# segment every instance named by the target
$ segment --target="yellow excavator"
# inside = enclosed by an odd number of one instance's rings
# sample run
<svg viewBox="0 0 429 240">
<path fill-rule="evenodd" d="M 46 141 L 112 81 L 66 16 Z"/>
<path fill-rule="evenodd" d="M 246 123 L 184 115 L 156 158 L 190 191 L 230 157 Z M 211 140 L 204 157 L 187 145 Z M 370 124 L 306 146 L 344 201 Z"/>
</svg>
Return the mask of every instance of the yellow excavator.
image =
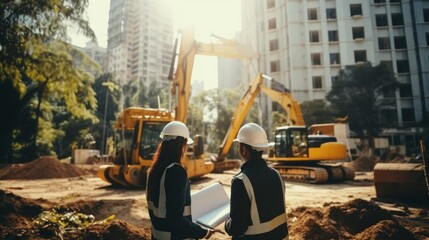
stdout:
<svg viewBox="0 0 429 240">
<path fill-rule="evenodd" d="M 216 56 L 234 58 L 254 58 L 257 56 L 248 45 L 239 44 L 233 41 L 225 41 L 218 43 L 202 43 L 195 41 L 193 28 L 185 28 L 180 31 L 180 44 L 178 39 L 176 39 L 171 71 L 168 79 L 172 80 L 172 95 L 174 96 L 176 105 L 174 112 L 163 109 L 158 109 L 134 107 L 125 109 L 120 115 L 115 125 L 115 129 L 121 137 L 122 146 L 118 148 L 113 165 L 107 165 L 101 166 L 97 173 L 101 179 L 113 185 L 131 187 L 145 187 L 146 173 L 152 162 L 153 155 L 159 143 L 159 135 L 165 125 L 169 122 L 175 120 L 180 121 L 186 124 L 187 120 L 187 112 L 190 94 L 190 86 L 194 61 L 197 54 L 201 55 Z M 206 158 L 204 154 L 203 138 L 197 135 L 194 140 L 194 145 L 190 147 L 185 159 L 184 164 L 187 170 L 189 178 L 196 178 L 212 172 L 213 170 L 220 171 L 238 167 L 238 162 L 231 160 L 212 162 L 210 158 Z"/>
<path fill-rule="evenodd" d="M 256 97 L 262 92 L 270 97 L 279 104 L 287 113 L 288 118 L 286 126 L 278 127 L 275 131 L 274 135 L 275 139 L 268 152 L 268 160 L 282 175 L 285 180 L 313 183 L 337 182 L 354 179 L 354 171 L 339 164 L 333 164 L 347 160 L 347 149 L 345 144 L 338 142 L 334 136 L 324 135 L 309 135 L 302 115 L 300 106 L 287 89 L 279 90 L 270 88 L 265 85 L 265 80 L 270 81 L 276 81 L 267 75 L 258 74 L 251 84 L 238 105 L 234 113 L 232 121 L 218 153 L 218 159 L 222 159 L 228 152 L 237 133 Z"/>
</svg>

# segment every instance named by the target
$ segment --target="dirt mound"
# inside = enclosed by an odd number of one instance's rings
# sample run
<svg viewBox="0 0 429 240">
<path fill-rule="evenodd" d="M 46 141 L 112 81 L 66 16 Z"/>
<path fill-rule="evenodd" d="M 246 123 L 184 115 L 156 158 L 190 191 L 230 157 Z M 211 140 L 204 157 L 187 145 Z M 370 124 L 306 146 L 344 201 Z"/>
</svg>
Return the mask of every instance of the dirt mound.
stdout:
<svg viewBox="0 0 429 240">
<path fill-rule="evenodd" d="M 28 180 L 35 179 L 64 178 L 75 177 L 88 174 L 88 171 L 82 169 L 74 165 L 63 163 L 54 157 L 49 156 L 45 156 L 25 164 L 12 165 L 4 169 L 0 173 L 0 180 L 11 179 L 24 179 Z"/>
<path fill-rule="evenodd" d="M 356 199 L 341 205 L 327 206 L 323 208 L 309 208 L 303 207 L 294 209 L 288 215 L 291 222 L 289 228 L 291 239 L 360 239 L 387 239 L 424 239 L 429 236 L 429 231 L 423 232 L 419 231 L 408 225 L 409 229 L 405 228 L 398 222 L 394 216 L 374 203 L 360 199 Z M 424 236 L 415 236 L 417 233 Z"/>
<path fill-rule="evenodd" d="M 25 227 L 31 224 L 32 219 L 52 204 L 46 200 L 41 199 L 33 200 L 22 198 L 11 193 L 0 190 L 0 226 L 18 228 Z"/>
<path fill-rule="evenodd" d="M 23 240 L 48 239 L 57 240 L 61 239 L 52 229 L 39 227 L 36 226 L 33 221 L 38 215 L 44 211 L 52 208 L 55 204 L 43 199 L 34 200 L 22 198 L 11 193 L 0 190 L 0 215 L 0 239 L 18 239 Z M 135 226 L 119 219 L 105 223 L 92 225 L 84 229 L 76 229 L 72 231 L 68 231 L 62 234 L 62 239 L 85 240 L 89 239 L 100 240 L 109 239 L 137 240 L 150 239 L 150 229 Z M 85 204 L 79 203 L 74 206 L 80 206 L 84 208 Z M 81 213 L 88 214 L 86 212 Z"/>
<path fill-rule="evenodd" d="M 405 216 L 395 216 L 374 203 L 360 199 L 356 199 L 345 203 L 331 202 L 317 208 L 307 207 L 298 207 L 288 213 L 288 221 L 291 240 L 303 240 L 312 239 L 316 240 L 333 239 L 343 240 L 348 239 L 355 240 L 386 239 L 429 239 L 429 229 L 424 224 L 416 224 L 415 218 L 427 219 L 428 214 L 426 210 L 416 211 L 410 219 Z M 19 239 L 24 240 L 51 239 L 56 240 L 60 239 L 52 229 L 37 227 L 33 221 L 41 212 L 52 209 L 56 204 L 43 199 L 34 200 L 22 198 L 11 193 L 0 190 L 0 235 L 0 239 Z M 140 224 L 132 224 L 132 219 L 122 218 L 131 214 L 129 211 L 122 216 L 118 215 L 116 220 L 95 224 L 80 230 L 67 231 L 62 234 L 62 239 L 92 240 L 117 239 L 132 240 L 150 239 L 150 222 L 146 219 L 134 219 Z M 80 200 L 62 204 L 62 207 L 81 213 L 94 215 L 97 221 L 102 220 L 109 215 L 118 212 L 113 209 L 114 200 L 86 201 Z M 129 206 L 135 202 L 121 202 L 120 204 Z M 230 239 L 222 236 L 214 237 L 214 239 Z"/>
<path fill-rule="evenodd" d="M 361 156 L 356 159 L 353 161 L 348 165 L 356 171 L 365 172 L 369 172 L 373 171 L 374 167 L 376 163 L 376 157 L 374 156 L 369 157 L 365 156 Z"/>
<path fill-rule="evenodd" d="M 355 239 L 363 240 L 382 239 L 416 239 L 405 228 L 398 224 L 398 222 L 393 220 L 383 220 L 377 223 L 372 226 L 371 226 L 364 231 L 355 236 Z"/>
</svg>

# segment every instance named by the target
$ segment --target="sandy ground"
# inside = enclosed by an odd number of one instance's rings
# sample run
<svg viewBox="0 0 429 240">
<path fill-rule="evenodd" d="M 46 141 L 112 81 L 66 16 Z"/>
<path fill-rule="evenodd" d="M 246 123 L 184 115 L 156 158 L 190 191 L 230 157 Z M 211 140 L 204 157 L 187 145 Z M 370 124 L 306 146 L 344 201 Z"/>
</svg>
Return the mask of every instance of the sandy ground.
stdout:
<svg viewBox="0 0 429 240">
<path fill-rule="evenodd" d="M 94 201 L 105 200 L 106 208 L 102 210 L 116 215 L 116 217 L 137 225 L 146 224 L 148 219 L 147 207 L 144 190 L 136 190 L 112 188 L 109 184 L 94 176 L 84 176 L 73 178 L 43 179 L 37 180 L 0 180 L 0 189 L 6 190 L 22 197 L 34 199 L 42 198 L 54 202 L 60 202 L 67 198 L 70 201 L 76 201 L 81 200 L 86 201 L 90 200 Z M 342 203 L 357 198 L 368 200 L 375 197 L 375 190 L 371 180 L 372 178 L 372 173 L 358 173 L 355 181 L 346 183 L 317 185 L 301 183 L 286 182 L 286 204 L 288 209 L 296 208 L 300 206 L 315 207 L 322 207 L 327 203 Z M 224 187 L 227 193 L 230 194 L 230 183 L 232 178 L 236 171 L 229 171 L 222 174 L 209 174 L 199 179 L 191 181 L 191 191 L 196 191 L 209 185 L 215 182 L 220 182 Z"/>
<path fill-rule="evenodd" d="M 51 202 L 61 205 L 69 203 L 81 210 L 85 209 L 97 219 L 103 219 L 114 214 L 118 220 L 123 220 L 142 229 L 148 229 L 150 225 L 145 197 L 145 191 L 141 189 L 132 189 L 114 188 L 94 175 L 85 175 L 80 177 L 25 180 L 0 180 L 0 189 L 28 199 L 41 200 L 45 199 Z M 286 188 L 286 207 L 291 219 L 287 220 L 291 224 L 290 228 L 296 237 L 301 228 L 293 225 L 307 226 L 310 222 L 296 214 L 307 208 L 312 208 L 313 210 L 305 215 L 314 218 L 323 226 L 327 226 L 320 217 L 328 206 L 344 204 L 356 199 L 360 199 L 368 201 L 376 201 L 376 195 L 372 172 L 356 172 L 355 180 L 342 183 L 328 184 L 311 184 L 291 182 L 285 182 Z M 210 185 L 215 182 L 220 182 L 224 187 L 228 195 L 230 194 L 230 184 L 233 176 L 238 171 L 228 171 L 221 174 L 215 173 L 206 175 L 201 178 L 191 181 L 191 191 L 196 191 Z M 428 223 L 412 222 L 414 231 L 424 232 L 418 236 L 429 236 L 429 232 L 423 229 L 429 228 Z M 389 204 L 376 202 L 377 204 L 390 211 L 402 214 L 404 209 L 394 203 Z M 310 224 L 305 232 L 314 232 L 318 234 L 327 234 L 325 230 L 315 230 L 314 225 Z M 81 166 L 79 167 L 93 173 L 97 166 Z M 218 234 L 210 239 L 231 239 L 226 235 Z M 421 212 L 421 209 L 413 209 L 407 205 L 407 212 Z M 386 232 L 391 232 L 398 226 L 390 226 Z M 290 238 L 293 239 L 307 239 L 314 238 L 308 236 L 304 238 Z M 320 239 L 328 239 L 333 238 L 326 235 Z M 314 209 L 321 209 L 320 215 Z M 223 225 L 216 227 L 223 230 Z M 351 207 L 346 213 L 353 211 Z M 408 217 L 403 221 L 410 221 Z M 428 218 L 425 213 L 424 219 Z"/>
</svg>

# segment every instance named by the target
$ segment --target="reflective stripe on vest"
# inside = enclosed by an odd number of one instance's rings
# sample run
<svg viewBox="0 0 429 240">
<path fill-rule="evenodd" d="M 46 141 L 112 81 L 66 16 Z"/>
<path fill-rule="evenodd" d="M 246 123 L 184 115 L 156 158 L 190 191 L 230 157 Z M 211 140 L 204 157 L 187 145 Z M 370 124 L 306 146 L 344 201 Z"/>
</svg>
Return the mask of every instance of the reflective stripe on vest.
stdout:
<svg viewBox="0 0 429 240">
<path fill-rule="evenodd" d="M 239 173 L 236 177 L 242 180 L 244 184 L 246 191 L 248 194 L 251 204 L 251 212 L 250 212 L 252 223 L 253 225 L 249 226 L 244 235 L 252 235 L 265 233 L 269 232 L 273 230 L 279 226 L 286 223 L 286 211 L 276 217 L 267 222 L 261 223 L 259 217 L 259 215 L 256 203 L 255 195 L 250 181 L 248 177 L 243 173 Z M 283 180 L 279 174 L 279 176 L 281 181 L 283 196 L 285 191 L 284 187 Z"/>
<path fill-rule="evenodd" d="M 152 211 L 155 216 L 159 218 L 166 218 L 166 211 L 167 213 L 166 205 L 166 195 L 164 183 L 165 183 L 165 177 L 167 169 L 172 167 L 176 163 L 172 163 L 165 169 L 161 178 L 160 183 L 160 188 L 158 206 L 157 208 L 153 202 L 148 200 L 147 202 L 148 206 L 148 209 Z M 184 206 L 183 216 L 190 216 L 191 214 L 191 206 L 189 205 L 185 205 L 187 206 Z M 161 238 L 159 239 L 163 239 L 165 238 Z"/>
</svg>

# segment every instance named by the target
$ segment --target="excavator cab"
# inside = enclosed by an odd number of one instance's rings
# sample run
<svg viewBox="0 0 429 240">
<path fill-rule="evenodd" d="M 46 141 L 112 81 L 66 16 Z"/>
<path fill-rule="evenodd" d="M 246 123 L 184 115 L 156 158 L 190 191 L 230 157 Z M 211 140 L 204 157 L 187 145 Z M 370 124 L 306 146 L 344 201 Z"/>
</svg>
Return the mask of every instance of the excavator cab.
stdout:
<svg viewBox="0 0 429 240">
<path fill-rule="evenodd" d="M 276 157 L 283 157 L 291 158 L 308 157 L 308 141 L 307 137 L 308 133 L 306 127 L 299 127 L 296 126 L 292 127 L 285 127 L 279 128 L 276 132 L 275 137 L 274 150 Z"/>
<path fill-rule="evenodd" d="M 142 132 L 140 140 L 139 149 L 139 159 L 149 160 L 153 159 L 154 154 L 157 149 L 158 145 L 160 142 L 160 138 L 159 136 L 162 130 L 168 122 L 144 122 L 142 128 Z"/>
<path fill-rule="evenodd" d="M 168 122 L 153 122 L 137 121 L 133 130 L 124 130 L 123 134 L 120 129 L 118 132 L 123 137 L 120 137 L 121 141 L 118 141 L 121 146 L 117 147 L 118 151 L 116 152 L 116 156 L 114 162 L 116 164 L 138 164 L 142 161 L 151 161 L 153 157 L 158 145 L 160 142 L 159 134 Z"/>
</svg>

